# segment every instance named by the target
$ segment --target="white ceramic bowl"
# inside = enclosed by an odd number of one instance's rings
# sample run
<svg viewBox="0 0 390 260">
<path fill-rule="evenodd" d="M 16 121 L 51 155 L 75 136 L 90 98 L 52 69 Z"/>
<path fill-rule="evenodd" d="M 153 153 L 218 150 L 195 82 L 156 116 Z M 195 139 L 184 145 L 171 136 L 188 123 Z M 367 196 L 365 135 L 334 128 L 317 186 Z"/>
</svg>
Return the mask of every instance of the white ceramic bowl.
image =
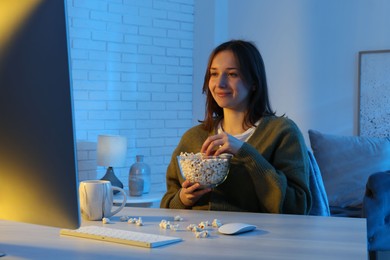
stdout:
<svg viewBox="0 0 390 260">
<path fill-rule="evenodd" d="M 206 156 L 200 153 L 195 154 L 191 153 L 183 153 L 177 157 L 179 167 L 182 175 L 184 179 L 188 180 L 192 183 L 199 183 L 201 186 L 201 188 L 213 188 L 219 185 L 224 182 L 228 175 L 229 170 L 230 166 L 230 161 L 233 156 L 230 154 L 222 154 L 218 156 Z"/>
</svg>

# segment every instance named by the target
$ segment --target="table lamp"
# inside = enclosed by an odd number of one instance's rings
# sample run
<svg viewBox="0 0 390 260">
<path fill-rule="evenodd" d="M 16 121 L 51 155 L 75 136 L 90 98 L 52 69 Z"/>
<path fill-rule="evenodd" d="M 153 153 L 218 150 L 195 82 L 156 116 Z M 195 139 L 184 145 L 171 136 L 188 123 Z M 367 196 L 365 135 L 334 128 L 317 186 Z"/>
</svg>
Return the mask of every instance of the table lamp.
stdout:
<svg viewBox="0 0 390 260">
<path fill-rule="evenodd" d="M 121 167 L 125 166 L 127 147 L 127 141 L 126 137 L 113 135 L 98 135 L 97 154 L 97 165 L 102 166 L 108 167 L 105 175 L 100 180 L 106 180 L 110 181 L 112 185 L 118 187 L 123 188 L 123 184 L 117 177 L 114 172 L 113 167 Z"/>
</svg>

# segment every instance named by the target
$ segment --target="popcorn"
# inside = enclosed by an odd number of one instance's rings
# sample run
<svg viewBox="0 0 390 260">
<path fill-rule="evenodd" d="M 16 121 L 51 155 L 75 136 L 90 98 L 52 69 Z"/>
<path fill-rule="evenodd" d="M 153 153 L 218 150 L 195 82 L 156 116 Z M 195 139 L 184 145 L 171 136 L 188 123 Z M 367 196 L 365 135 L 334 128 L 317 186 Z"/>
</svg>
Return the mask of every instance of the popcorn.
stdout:
<svg viewBox="0 0 390 260">
<path fill-rule="evenodd" d="M 127 222 L 130 224 L 132 224 L 136 223 L 136 220 L 138 219 L 134 218 L 129 218 Z"/>
<path fill-rule="evenodd" d="M 174 221 L 183 221 L 183 218 L 180 216 L 178 215 L 174 217 Z"/>
<path fill-rule="evenodd" d="M 194 233 L 196 238 L 205 238 L 210 236 L 210 231 L 205 229 L 207 229 L 207 227 L 212 226 L 213 228 L 217 228 L 221 226 L 222 224 L 220 220 L 216 219 L 215 218 L 212 222 L 206 221 L 202 221 L 198 224 L 189 224 L 186 228 L 187 231 L 190 231 Z M 162 219 L 159 225 L 161 229 L 169 229 L 175 231 L 179 230 L 179 224 L 173 224 L 169 221 Z M 179 219 L 183 219 L 176 216 L 173 219 L 179 221 Z"/>
<path fill-rule="evenodd" d="M 191 224 L 185 228 L 189 231 L 195 232 L 199 232 L 203 230 L 197 225 L 195 224 Z"/>
<path fill-rule="evenodd" d="M 221 226 L 222 225 L 220 221 L 218 219 L 214 219 L 211 224 L 209 221 L 203 221 L 198 224 L 191 224 L 186 227 L 186 230 L 190 231 L 194 233 L 196 238 L 205 238 L 210 236 L 210 235 L 209 231 L 205 230 L 208 226 L 217 227 Z M 143 226 L 143 221 L 141 217 L 135 218 L 131 218 L 128 216 L 121 216 L 120 219 L 121 223 L 126 221 L 130 224 L 135 224 L 138 226 Z M 162 219 L 159 225 L 161 229 L 169 229 L 175 231 L 176 231 L 180 228 L 179 224 L 173 224 L 169 221 Z M 110 219 L 108 218 L 102 218 L 102 220 L 103 224 L 107 224 L 111 223 Z M 174 217 L 174 221 L 181 221 L 184 219 L 178 215 Z"/>
<path fill-rule="evenodd" d="M 216 219 L 215 218 L 212 222 L 212 227 L 219 228 L 221 225 L 222 227 L 222 222 L 220 220 Z"/>
<path fill-rule="evenodd" d="M 142 219 L 140 216 L 137 220 L 137 218 L 129 218 L 127 219 L 127 223 L 132 224 L 142 225 Z M 124 217 L 123 219 L 125 219 Z"/>
<path fill-rule="evenodd" d="M 141 217 L 139 217 L 135 222 L 137 226 L 143 226 L 143 222 Z"/>
<path fill-rule="evenodd" d="M 167 224 L 167 221 L 164 219 L 160 221 L 159 226 L 161 228 L 165 229 Z"/>
<path fill-rule="evenodd" d="M 179 224 L 171 224 L 170 227 L 171 230 L 176 231 L 179 229 Z"/>
<path fill-rule="evenodd" d="M 209 232 L 204 230 L 203 231 L 197 232 L 195 234 L 196 238 L 204 238 L 209 237 Z"/>
<path fill-rule="evenodd" d="M 226 178 L 229 167 L 229 162 L 232 155 L 224 154 L 219 157 L 206 157 L 200 153 L 192 154 L 194 153 L 182 153 L 178 157 L 178 161 L 182 172 L 185 178 L 192 183 L 199 183 L 202 185 L 216 185 L 222 182 Z"/>
<path fill-rule="evenodd" d="M 120 219 L 121 222 L 127 222 L 129 219 L 129 217 L 127 216 L 121 216 Z"/>
<path fill-rule="evenodd" d="M 191 225 L 188 225 L 186 229 L 189 231 L 192 231 L 194 229 L 192 228 L 198 227 L 194 224 L 189 224 Z"/>
<path fill-rule="evenodd" d="M 159 223 L 160 228 L 165 229 L 170 229 L 170 225 L 171 226 L 170 222 L 163 219 L 162 221 L 161 219 L 160 225 Z"/>
<path fill-rule="evenodd" d="M 109 224 L 110 223 L 110 219 L 105 217 L 102 219 L 103 224 Z"/>
<path fill-rule="evenodd" d="M 207 221 L 203 221 L 199 223 L 198 226 L 199 228 L 204 229 L 208 226 L 209 226 L 209 222 Z"/>
</svg>

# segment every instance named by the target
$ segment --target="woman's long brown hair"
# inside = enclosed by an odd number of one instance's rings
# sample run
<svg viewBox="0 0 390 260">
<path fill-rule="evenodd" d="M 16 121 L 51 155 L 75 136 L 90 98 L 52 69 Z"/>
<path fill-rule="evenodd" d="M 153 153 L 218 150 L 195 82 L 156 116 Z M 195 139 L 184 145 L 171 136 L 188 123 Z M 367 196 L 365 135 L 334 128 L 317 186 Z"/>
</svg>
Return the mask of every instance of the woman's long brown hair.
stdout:
<svg viewBox="0 0 390 260">
<path fill-rule="evenodd" d="M 272 111 L 269 99 L 265 68 L 261 54 L 255 45 L 251 42 L 240 40 L 231 40 L 220 45 L 215 48 L 210 55 L 204 78 L 204 82 L 202 91 L 206 96 L 206 108 L 204 121 L 201 121 L 207 131 L 211 132 L 216 123 L 215 121 L 219 122 L 223 117 L 223 109 L 217 104 L 209 90 L 210 71 L 210 67 L 215 56 L 222 51 L 231 51 L 235 57 L 239 67 L 238 69 L 243 80 L 252 90 L 249 99 L 247 111 L 244 119 L 243 126 L 245 128 L 252 126 L 261 118 L 264 116 L 275 115 L 275 111 Z"/>
</svg>

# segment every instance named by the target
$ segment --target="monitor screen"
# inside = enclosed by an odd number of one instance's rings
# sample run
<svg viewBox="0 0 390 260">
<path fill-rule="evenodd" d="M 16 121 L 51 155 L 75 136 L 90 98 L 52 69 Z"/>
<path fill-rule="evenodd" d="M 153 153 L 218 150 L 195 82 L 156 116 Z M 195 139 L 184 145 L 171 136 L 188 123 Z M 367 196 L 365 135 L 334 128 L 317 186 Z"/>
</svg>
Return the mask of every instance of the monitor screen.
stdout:
<svg viewBox="0 0 390 260">
<path fill-rule="evenodd" d="M 11 0 L 0 3 L 0 196 L 0 219 L 17 221 L 64 228 L 77 228 L 80 224 L 80 216 L 78 198 L 78 185 L 71 88 L 68 48 L 66 7 L 63 0 Z"/>
</svg>

